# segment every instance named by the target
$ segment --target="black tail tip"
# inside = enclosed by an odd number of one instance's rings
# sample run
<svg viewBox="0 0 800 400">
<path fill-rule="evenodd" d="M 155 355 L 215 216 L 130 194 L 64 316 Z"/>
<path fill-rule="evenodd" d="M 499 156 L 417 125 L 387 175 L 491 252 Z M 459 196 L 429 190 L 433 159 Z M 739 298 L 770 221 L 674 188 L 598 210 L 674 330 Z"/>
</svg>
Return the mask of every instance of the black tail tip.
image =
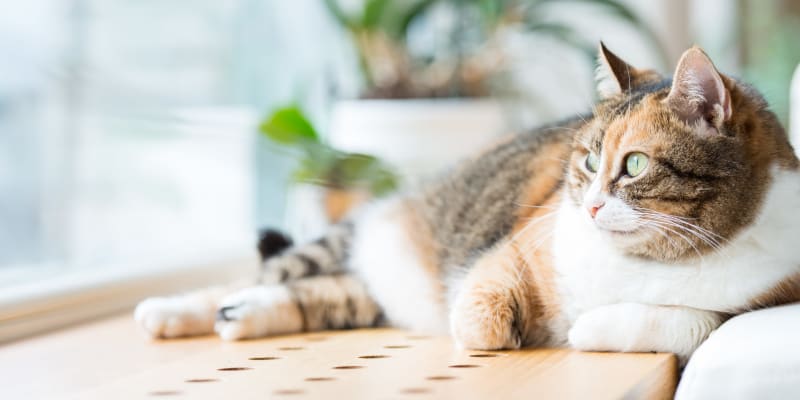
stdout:
<svg viewBox="0 0 800 400">
<path fill-rule="evenodd" d="M 262 259 L 264 260 L 278 254 L 292 245 L 292 241 L 291 238 L 279 231 L 271 229 L 266 229 L 259 232 L 258 249 Z"/>
</svg>

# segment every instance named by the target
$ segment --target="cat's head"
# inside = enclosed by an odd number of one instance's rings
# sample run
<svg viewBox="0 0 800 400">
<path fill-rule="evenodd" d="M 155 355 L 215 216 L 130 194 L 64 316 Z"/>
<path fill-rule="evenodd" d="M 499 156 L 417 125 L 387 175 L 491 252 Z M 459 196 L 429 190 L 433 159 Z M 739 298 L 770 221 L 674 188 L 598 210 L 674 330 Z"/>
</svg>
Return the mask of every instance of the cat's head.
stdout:
<svg viewBox="0 0 800 400">
<path fill-rule="evenodd" d="M 682 55 L 672 79 L 666 79 L 652 71 L 633 68 L 600 44 L 600 69 L 607 78 L 600 85 L 603 100 L 596 106 L 593 119 L 577 134 L 568 167 L 567 184 L 568 196 L 578 207 L 590 229 L 597 229 L 627 254 L 667 261 L 696 257 L 720 247 L 755 219 L 771 182 L 771 168 L 797 168 L 798 163 L 784 131 L 762 97 L 754 89 L 718 72 L 709 57 L 699 48 L 693 47 Z"/>
</svg>

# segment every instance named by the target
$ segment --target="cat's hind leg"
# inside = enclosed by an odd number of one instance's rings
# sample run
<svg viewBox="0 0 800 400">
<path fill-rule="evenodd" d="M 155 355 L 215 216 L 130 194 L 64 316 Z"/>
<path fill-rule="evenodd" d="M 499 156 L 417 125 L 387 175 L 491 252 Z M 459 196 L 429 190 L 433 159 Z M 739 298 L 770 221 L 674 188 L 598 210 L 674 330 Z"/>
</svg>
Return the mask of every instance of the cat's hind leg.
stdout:
<svg viewBox="0 0 800 400">
<path fill-rule="evenodd" d="M 309 331 L 371 327 L 380 325 L 383 321 L 383 313 L 368 293 L 363 283 L 352 275 L 338 274 L 336 275 L 321 275 L 295 280 L 284 284 L 256 286 L 244 289 L 230 295 L 223 299 L 217 314 L 215 330 L 223 340 L 235 340 Z"/>
<path fill-rule="evenodd" d="M 353 223 L 347 222 L 331 226 L 324 236 L 312 242 L 290 247 L 291 243 L 289 239 L 274 231 L 262 232 L 259 247 L 263 260 L 260 282 L 266 284 L 284 283 L 312 276 L 336 274 L 345 272 L 349 247 L 354 231 Z"/>
<path fill-rule="evenodd" d="M 353 225 L 346 223 L 332 227 L 325 236 L 311 243 L 293 247 L 291 239 L 276 230 L 266 230 L 260 234 L 258 248 L 262 258 L 262 269 L 258 279 L 254 279 L 234 284 L 204 288 L 177 295 L 148 298 L 137 305 L 134 315 L 136 321 L 147 335 L 154 338 L 170 338 L 201 335 L 213 333 L 218 310 L 224 298 L 257 283 L 273 283 L 286 282 L 313 275 L 339 273 L 344 270 L 344 260 Z"/>
<path fill-rule="evenodd" d="M 253 279 L 228 285 L 210 287 L 170 296 L 148 298 L 138 304 L 134 313 L 134 318 L 145 334 L 153 338 L 171 338 L 212 334 L 214 330 L 215 316 L 221 300 L 228 295 L 253 284 Z"/>
</svg>

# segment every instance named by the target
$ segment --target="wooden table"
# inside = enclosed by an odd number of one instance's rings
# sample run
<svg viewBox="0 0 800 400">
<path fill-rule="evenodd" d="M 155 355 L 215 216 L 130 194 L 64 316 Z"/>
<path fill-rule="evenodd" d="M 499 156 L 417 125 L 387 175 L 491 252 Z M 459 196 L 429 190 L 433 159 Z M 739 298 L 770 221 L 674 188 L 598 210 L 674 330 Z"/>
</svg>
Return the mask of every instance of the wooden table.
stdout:
<svg viewBox="0 0 800 400">
<path fill-rule="evenodd" d="M 449 338 L 420 336 L 389 329 L 315 333 L 233 343 L 223 342 L 213 337 L 168 341 L 150 341 L 141 337 L 129 314 L 6 345 L 0 348 L 0 381 L 3 399 L 62 398 L 89 399 L 255 399 L 276 398 L 311 399 L 401 399 L 405 398 L 482 399 L 563 399 L 672 398 L 676 383 L 676 362 L 673 356 L 665 354 L 622 354 L 584 353 L 562 349 L 542 349 L 490 352 L 455 350 Z"/>
</svg>

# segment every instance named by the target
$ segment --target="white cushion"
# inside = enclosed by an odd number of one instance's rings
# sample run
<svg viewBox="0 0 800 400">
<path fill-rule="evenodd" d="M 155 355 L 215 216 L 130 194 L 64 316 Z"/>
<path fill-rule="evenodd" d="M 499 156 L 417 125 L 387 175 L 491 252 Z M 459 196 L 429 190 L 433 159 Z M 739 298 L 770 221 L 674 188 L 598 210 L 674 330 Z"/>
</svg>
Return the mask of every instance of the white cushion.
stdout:
<svg viewBox="0 0 800 400">
<path fill-rule="evenodd" d="M 800 303 L 742 314 L 728 321 L 712 334 L 696 351 L 686 367 L 676 394 L 677 400 L 704 399 L 800 399 Z"/>
</svg>

